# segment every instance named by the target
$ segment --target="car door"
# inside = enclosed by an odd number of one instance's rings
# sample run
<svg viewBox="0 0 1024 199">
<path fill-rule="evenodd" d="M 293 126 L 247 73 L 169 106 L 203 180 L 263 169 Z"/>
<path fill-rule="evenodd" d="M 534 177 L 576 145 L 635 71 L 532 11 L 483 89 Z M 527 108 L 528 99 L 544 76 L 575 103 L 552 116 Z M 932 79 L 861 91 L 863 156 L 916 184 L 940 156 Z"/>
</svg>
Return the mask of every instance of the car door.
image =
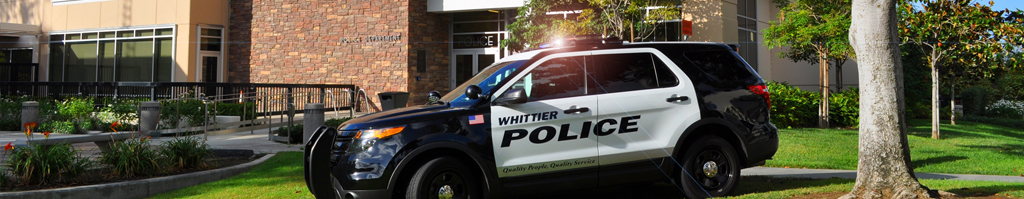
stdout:
<svg viewBox="0 0 1024 199">
<path fill-rule="evenodd" d="M 597 64 L 591 72 L 597 83 L 592 89 L 598 100 L 598 118 L 594 128 L 594 134 L 599 136 L 598 143 L 599 161 L 601 165 L 601 185 L 629 181 L 643 181 L 664 176 L 630 175 L 629 172 L 641 172 L 645 169 L 649 170 L 648 174 L 662 174 L 656 170 L 661 158 L 670 157 L 676 142 L 684 129 L 700 118 L 695 91 L 688 77 L 661 53 L 653 49 L 645 48 L 593 51 L 593 56 Z"/>
<path fill-rule="evenodd" d="M 523 190 L 531 185 L 550 184 L 542 188 L 586 188 L 596 186 L 598 160 L 597 137 L 588 134 L 590 123 L 596 118 L 597 98 L 588 94 L 587 85 L 594 82 L 587 80 L 586 67 L 592 63 L 589 59 L 589 51 L 557 54 L 543 58 L 528 67 L 495 92 L 500 94 L 495 99 L 501 98 L 507 94 L 521 90 L 526 94 L 526 102 L 503 105 L 491 105 L 492 135 L 496 169 L 508 191 Z"/>
</svg>

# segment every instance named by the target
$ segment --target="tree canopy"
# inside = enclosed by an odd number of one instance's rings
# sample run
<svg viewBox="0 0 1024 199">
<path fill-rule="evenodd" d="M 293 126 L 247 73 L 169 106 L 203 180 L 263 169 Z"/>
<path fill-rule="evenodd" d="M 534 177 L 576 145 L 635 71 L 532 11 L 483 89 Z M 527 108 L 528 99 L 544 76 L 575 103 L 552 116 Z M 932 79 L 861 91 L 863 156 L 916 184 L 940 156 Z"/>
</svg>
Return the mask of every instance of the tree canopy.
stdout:
<svg viewBox="0 0 1024 199">
<path fill-rule="evenodd" d="M 680 15 L 678 4 L 684 1 L 674 0 L 532 0 L 519 10 L 516 21 L 506 26 L 510 37 L 501 41 L 503 45 L 514 51 L 520 51 L 529 48 L 534 48 L 557 39 L 586 34 L 601 34 L 618 37 L 624 40 L 645 38 L 653 34 L 658 23 L 665 20 L 678 19 Z"/>
</svg>

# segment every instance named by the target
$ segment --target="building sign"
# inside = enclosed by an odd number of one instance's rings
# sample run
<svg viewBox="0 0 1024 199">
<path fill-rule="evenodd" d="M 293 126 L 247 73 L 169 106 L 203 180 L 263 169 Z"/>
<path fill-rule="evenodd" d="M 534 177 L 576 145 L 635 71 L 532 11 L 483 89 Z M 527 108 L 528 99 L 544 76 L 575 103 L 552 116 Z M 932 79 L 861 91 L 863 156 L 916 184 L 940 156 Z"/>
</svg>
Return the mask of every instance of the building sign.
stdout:
<svg viewBox="0 0 1024 199">
<path fill-rule="evenodd" d="M 686 20 L 682 20 L 681 23 L 681 30 L 682 34 L 687 35 L 691 35 L 692 37 L 692 21 Z"/>
<path fill-rule="evenodd" d="M 499 42 L 499 38 L 498 34 L 474 34 L 470 35 L 453 35 L 453 49 L 470 48 L 480 48 L 497 47 Z"/>
<path fill-rule="evenodd" d="M 400 41 L 401 39 L 401 35 L 385 35 L 381 36 L 375 36 L 353 37 L 344 37 L 340 39 L 341 44 L 342 43 L 352 43 L 375 42 L 385 42 Z"/>
</svg>

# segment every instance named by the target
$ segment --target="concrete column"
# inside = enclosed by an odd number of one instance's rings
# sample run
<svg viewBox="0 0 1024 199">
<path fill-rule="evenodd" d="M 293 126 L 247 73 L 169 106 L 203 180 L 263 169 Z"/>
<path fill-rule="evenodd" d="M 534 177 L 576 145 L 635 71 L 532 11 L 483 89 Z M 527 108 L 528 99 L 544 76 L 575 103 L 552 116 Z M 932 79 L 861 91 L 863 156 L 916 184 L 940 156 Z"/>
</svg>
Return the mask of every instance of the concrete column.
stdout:
<svg viewBox="0 0 1024 199">
<path fill-rule="evenodd" d="M 156 101 L 148 101 L 146 102 L 141 102 L 140 108 L 139 123 L 139 129 L 141 135 L 148 135 L 155 138 L 160 137 L 160 133 L 153 133 L 157 126 L 160 120 L 160 114 L 161 110 L 160 103 Z"/>
<path fill-rule="evenodd" d="M 38 122 L 39 116 L 39 103 L 35 101 L 27 101 L 22 103 L 21 123 L 18 125 L 21 126 L 21 131 L 26 131 L 24 124 L 32 122 Z"/>
<path fill-rule="evenodd" d="M 320 126 L 324 125 L 325 121 L 324 114 L 324 107 L 325 107 L 323 103 L 308 103 L 305 105 L 305 109 L 303 117 L 304 124 L 303 129 L 303 143 L 307 143 L 315 130 Z"/>
</svg>

